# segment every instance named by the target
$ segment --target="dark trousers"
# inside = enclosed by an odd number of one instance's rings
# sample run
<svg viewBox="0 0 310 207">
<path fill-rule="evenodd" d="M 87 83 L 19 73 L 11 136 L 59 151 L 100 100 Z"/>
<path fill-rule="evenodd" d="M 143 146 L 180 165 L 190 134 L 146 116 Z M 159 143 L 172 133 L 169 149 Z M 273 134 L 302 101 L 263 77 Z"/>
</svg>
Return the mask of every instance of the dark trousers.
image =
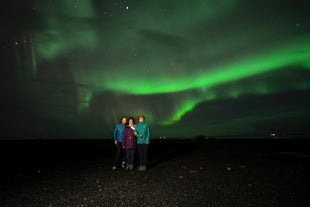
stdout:
<svg viewBox="0 0 310 207">
<path fill-rule="evenodd" d="M 137 146 L 139 158 L 139 161 L 140 165 L 147 165 L 148 157 L 148 144 L 138 144 Z"/>
<path fill-rule="evenodd" d="M 125 151 L 122 146 L 122 143 L 121 142 L 117 142 L 116 149 L 116 153 L 114 161 L 113 166 L 119 166 L 121 162 L 125 161 Z"/>
<path fill-rule="evenodd" d="M 126 151 L 127 161 L 128 166 L 129 165 L 133 165 L 134 163 L 135 149 L 127 149 Z"/>
</svg>

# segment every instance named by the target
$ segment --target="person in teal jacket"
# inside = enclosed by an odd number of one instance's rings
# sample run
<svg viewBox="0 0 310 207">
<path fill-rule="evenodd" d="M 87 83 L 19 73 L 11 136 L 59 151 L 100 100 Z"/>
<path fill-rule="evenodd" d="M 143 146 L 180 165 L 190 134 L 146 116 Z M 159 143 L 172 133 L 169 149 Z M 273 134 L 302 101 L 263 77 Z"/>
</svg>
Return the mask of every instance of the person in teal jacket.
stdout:
<svg viewBox="0 0 310 207">
<path fill-rule="evenodd" d="M 145 171 L 146 169 L 148 154 L 148 146 L 150 142 L 150 128 L 148 124 L 148 123 L 145 122 L 145 117 L 141 115 L 138 118 L 139 121 L 137 125 L 136 126 L 135 131 L 134 133 L 137 138 L 137 146 L 139 158 L 139 165 L 140 163 L 139 170 L 141 171 Z"/>
</svg>

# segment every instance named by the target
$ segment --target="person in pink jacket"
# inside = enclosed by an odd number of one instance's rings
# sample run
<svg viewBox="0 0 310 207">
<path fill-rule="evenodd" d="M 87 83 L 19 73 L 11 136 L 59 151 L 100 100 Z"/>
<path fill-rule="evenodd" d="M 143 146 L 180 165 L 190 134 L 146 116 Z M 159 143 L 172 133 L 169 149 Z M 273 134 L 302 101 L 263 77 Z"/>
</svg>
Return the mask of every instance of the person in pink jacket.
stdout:
<svg viewBox="0 0 310 207">
<path fill-rule="evenodd" d="M 131 171 L 132 169 L 133 171 L 134 166 L 135 150 L 137 146 L 137 139 L 134 133 L 135 127 L 134 123 L 135 123 L 133 116 L 128 119 L 128 126 L 126 126 L 123 137 L 123 139 L 122 143 L 123 147 L 126 151 L 126 162 L 127 164 L 126 169 Z"/>
</svg>

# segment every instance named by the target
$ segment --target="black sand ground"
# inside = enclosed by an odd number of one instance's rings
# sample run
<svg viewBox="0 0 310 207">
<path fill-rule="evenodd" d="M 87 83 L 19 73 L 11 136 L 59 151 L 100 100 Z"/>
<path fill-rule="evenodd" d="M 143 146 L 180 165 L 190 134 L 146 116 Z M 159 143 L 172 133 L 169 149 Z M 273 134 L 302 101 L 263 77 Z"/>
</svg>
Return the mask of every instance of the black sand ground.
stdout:
<svg viewBox="0 0 310 207">
<path fill-rule="evenodd" d="M 203 142 L 175 141 L 153 141 L 149 147 L 150 161 L 149 169 L 145 172 L 138 172 L 136 168 L 132 173 L 122 169 L 112 173 L 111 166 L 115 150 L 111 141 L 48 141 L 30 141 L 0 142 L 1 157 L 0 202 L 0 207 L 23 206 L 35 207 L 74 206 L 179 206 L 277 206 L 281 207 L 290 206 L 310 206 L 310 164 L 309 141 L 305 140 L 211 140 Z"/>
</svg>

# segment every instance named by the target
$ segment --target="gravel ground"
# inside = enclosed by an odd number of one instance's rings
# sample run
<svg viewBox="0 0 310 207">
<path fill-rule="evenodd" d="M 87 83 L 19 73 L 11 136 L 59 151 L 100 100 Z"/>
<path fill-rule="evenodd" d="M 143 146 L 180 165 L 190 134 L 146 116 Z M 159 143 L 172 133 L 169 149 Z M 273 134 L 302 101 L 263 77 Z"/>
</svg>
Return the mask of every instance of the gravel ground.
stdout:
<svg viewBox="0 0 310 207">
<path fill-rule="evenodd" d="M 15 154 L 14 158 L 7 159 L 4 154 L 1 155 L 3 165 L 0 183 L 1 181 L 0 207 L 23 206 L 36 207 L 73 206 L 77 207 L 96 206 L 236 206 L 282 206 L 310 206 L 310 190 L 309 192 L 310 176 L 309 165 L 310 157 L 305 147 L 305 143 L 287 142 L 280 144 L 268 141 L 214 141 L 200 142 L 154 141 L 150 147 L 150 162 L 149 169 L 145 172 L 140 172 L 136 169 L 130 172 L 123 169 L 114 172 L 110 169 L 114 154 L 113 146 L 104 142 L 69 142 L 48 143 L 22 144 L 18 147 L 12 144 L 4 144 L 7 153 Z"/>
</svg>

